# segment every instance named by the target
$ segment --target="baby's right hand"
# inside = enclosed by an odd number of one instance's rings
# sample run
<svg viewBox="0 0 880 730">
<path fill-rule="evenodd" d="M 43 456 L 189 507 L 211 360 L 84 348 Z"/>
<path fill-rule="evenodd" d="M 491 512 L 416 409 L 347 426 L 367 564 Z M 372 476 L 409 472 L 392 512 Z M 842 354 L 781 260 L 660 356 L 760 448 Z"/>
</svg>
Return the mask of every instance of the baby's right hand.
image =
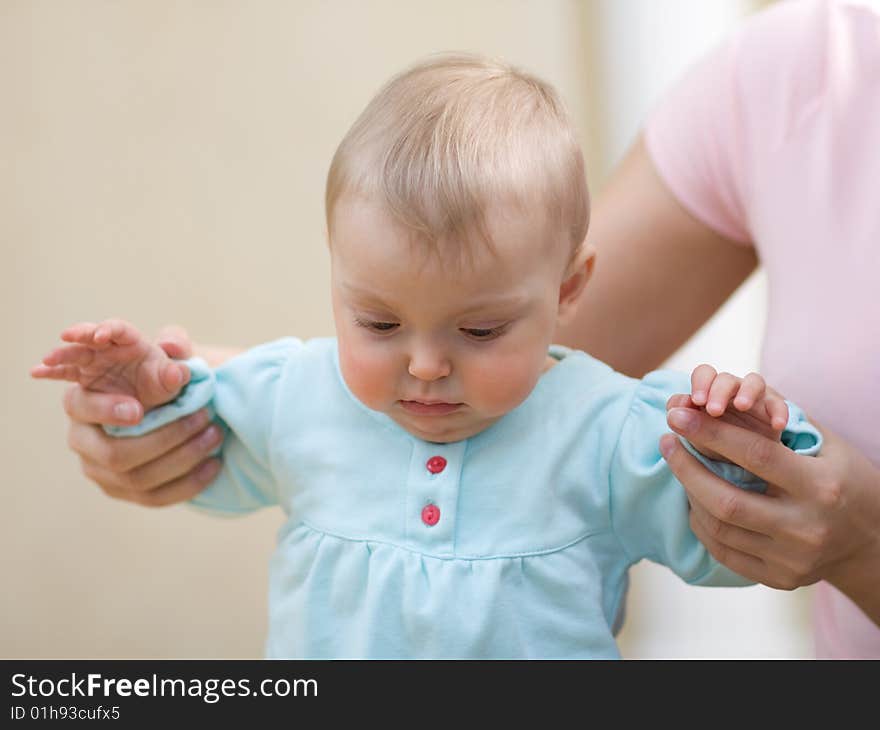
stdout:
<svg viewBox="0 0 880 730">
<path fill-rule="evenodd" d="M 129 323 L 119 319 L 110 319 L 97 324 L 85 322 L 74 325 L 61 332 L 61 339 L 71 344 L 57 348 L 43 358 L 42 363 L 30 369 L 32 378 L 63 380 L 77 383 L 93 391 L 133 396 L 143 404 L 145 410 L 173 400 L 191 377 L 187 366 L 170 358 L 162 348 L 154 344 Z"/>
</svg>

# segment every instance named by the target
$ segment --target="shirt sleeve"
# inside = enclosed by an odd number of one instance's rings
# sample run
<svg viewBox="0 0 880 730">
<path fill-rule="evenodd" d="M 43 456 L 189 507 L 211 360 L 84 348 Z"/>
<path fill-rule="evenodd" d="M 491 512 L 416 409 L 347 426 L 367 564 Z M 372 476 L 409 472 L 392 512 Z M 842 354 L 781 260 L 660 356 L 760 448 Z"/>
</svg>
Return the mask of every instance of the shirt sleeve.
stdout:
<svg viewBox="0 0 880 730">
<path fill-rule="evenodd" d="M 644 139 L 647 151 L 661 179 L 688 212 L 717 232 L 739 243 L 750 244 L 752 239 L 747 219 L 745 180 L 746 132 L 736 74 L 740 33 L 734 34 L 691 67 L 649 114 L 644 130 Z"/>
<path fill-rule="evenodd" d="M 683 487 L 670 470 L 659 449 L 660 436 L 669 431 L 666 421 L 666 402 L 672 393 L 690 393 L 690 379 L 686 374 L 672 371 L 657 371 L 648 375 L 636 386 L 629 412 L 623 424 L 611 467 L 610 490 L 611 524 L 623 548 L 633 563 L 645 558 L 667 566 L 688 583 L 710 585 L 750 585 L 750 581 L 734 573 L 713 559 L 690 528 L 688 501 Z M 821 435 L 797 407 L 791 403 L 789 423 L 782 435 L 782 443 L 802 454 L 815 455 L 821 447 Z M 712 461 L 698 453 L 701 462 L 718 475 L 743 488 L 760 490 L 761 480 L 738 465 Z"/>
<path fill-rule="evenodd" d="M 148 412 L 140 424 L 132 427 L 104 427 L 112 435 L 123 437 L 140 436 L 207 406 L 224 432 L 224 441 L 220 450 L 223 466 L 219 474 L 209 486 L 189 502 L 192 506 L 222 515 L 236 516 L 280 503 L 271 461 L 272 430 L 279 404 L 285 367 L 302 347 L 302 342 L 294 338 L 284 338 L 251 349 L 229 360 L 214 371 L 202 360 L 196 357 L 185 362 L 191 369 L 191 380 L 175 401 Z"/>
<path fill-rule="evenodd" d="M 811 151 L 790 146 L 802 121 L 808 119 L 829 87 L 835 65 L 858 63 L 834 45 L 838 4 L 820 0 L 780 1 L 746 17 L 725 39 L 692 65 L 649 112 L 643 134 L 647 151 L 660 178 L 687 211 L 714 230 L 732 240 L 749 246 L 759 238 L 764 215 L 775 219 L 773 206 L 767 211 L 767 177 L 773 173 L 774 160 L 785 161 L 785 155 L 808 155 Z"/>
</svg>

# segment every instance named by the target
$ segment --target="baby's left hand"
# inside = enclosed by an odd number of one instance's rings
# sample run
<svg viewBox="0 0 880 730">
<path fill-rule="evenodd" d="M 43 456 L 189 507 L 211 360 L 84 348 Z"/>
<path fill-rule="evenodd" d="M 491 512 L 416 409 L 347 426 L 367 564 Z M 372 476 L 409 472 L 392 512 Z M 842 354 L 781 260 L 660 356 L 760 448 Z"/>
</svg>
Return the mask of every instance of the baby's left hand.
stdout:
<svg viewBox="0 0 880 730">
<path fill-rule="evenodd" d="M 718 373 L 712 366 L 703 364 L 695 368 L 691 376 L 691 394 L 674 394 L 667 402 L 667 412 L 673 408 L 699 408 L 712 416 L 778 441 L 788 420 L 788 407 L 781 395 L 767 385 L 763 377 L 754 372 L 742 379 L 729 373 Z M 700 452 L 709 458 L 720 461 L 727 461 L 719 454 L 701 447 Z"/>
</svg>

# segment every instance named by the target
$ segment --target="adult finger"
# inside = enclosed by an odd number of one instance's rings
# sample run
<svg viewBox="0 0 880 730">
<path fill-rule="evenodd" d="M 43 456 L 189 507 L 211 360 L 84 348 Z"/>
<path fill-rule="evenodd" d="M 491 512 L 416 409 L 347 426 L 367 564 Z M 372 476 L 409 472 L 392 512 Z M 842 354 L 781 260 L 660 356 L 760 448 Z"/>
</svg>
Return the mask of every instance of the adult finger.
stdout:
<svg viewBox="0 0 880 730">
<path fill-rule="evenodd" d="M 160 507 L 170 505 L 190 499 L 204 489 L 218 474 L 222 465 L 218 458 L 210 458 L 182 476 L 169 482 L 147 489 L 133 489 L 128 486 L 122 486 L 115 472 L 108 472 L 100 467 L 84 462 L 83 467 L 84 474 L 93 481 L 110 497 L 146 506 Z"/>
<path fill-rule="evenodd" d="M 691 408 L 695 407 L 690 395 L 686 394 L 674 394 L 668 398 L 666 405 L 666 410 L 678 407 L 687 408 Z"/>
<path fill-rule="evenodd" d="M 691 525 L 699 524 L 701 531 L 728 548 L 756 557 L 763 558 L 772 548 L 773 539 L 767 535 L 756 532 L 722 521 L 710 513 L 694 496 L 688 493 L 689 501 L 691 508 Z"/>
<path fill-rule="evenodd" d="M 209 454 L 219 446 L 222 440 L 222 431 L 218 425 L 213 424 L 177 447 L 152 460 L 125 473 L 122 485 L 136 491 L 146 491 L 170 482 L 188 473 L 207 458 Z"/>
<path fill-rule="evenodd" d="M 89 391 L 78 385 L 74 385 L 66 390 L 63 396 L 63 408 L 71 420 L 82 423 L 91 424 L 99 423 L 108 425 L 127 426 L 134 425 L 140 422 L 143 416 L 143 406 L 138 400 L 130 396 Z"/>
<path fill-rule="evenodd" d="M 205 462 L 185 476 L 150 491 L 141 494 L 138 503 L 144 506 L 153 507 L 163 507 L 191 499 L 204 489 L 218 474 L 222 465 L 219 459 L 214 458 Z"/>
<path fill-rule="evenodd" d="M 151 461 L 128 470 L 120 468 L 114 464 L 109 467 L 87 455 L 81 455 L 81 466 L 85 475 L 98 484 L 106 491 L 114 490 L 117 496 L 124 494 L 144 494 L 183 478 L 211 459 L 210 454 L 219 443 L 218 433 L 208 434 L 217 427 L 215 425 L 183 444 Z M 210 439 L 206 438 L 206 434 L 211 435 Z"/>
<path fill-rule="evenodd" d="M 802 492 L 810 482 L 809 470 L 813 460 L 804 458 L 782 444 L 761 435 L 692 409 L 675 408 L 667 412 L 667 422 L 672 430 L 688 439 L 694 445 L 720 454 L 725 458 L 787 492 L 795 493 Z"/>
<path fill-rule="evenodd" d="M 697 502 L 714 517 L 724 523 L 738 526 L 760 534 L 769 535 L 775 522 L 774 500 L 766 495 L 752 493 L 737 487 L 711 472 L 683 447 L 675 436 L 666 433 L 660 440 L 661 451 L 670 469 L 687 491 L 692 503 Z"/>
<path fill-rule="evenodd" d="M 209 414 L 203 408 L 201 411 L 166 425 L 152 432 L 136 438 L 117 438 L 109 436 L 98 426 L 72 421 L 68 431 L 68 444 L 73 451 L 103 467 L 116 472 L 127 472 L 160 457 L 188 440 L 206 428 L 209 421 Z M 183 474 L 185 470 L 181 469 L 175 476 Z M 207 458 L 208 448 L 203 458 Z"/>
<path fill-rule="evenodd" d="M 765 583 L 769 578 L 769 572 L 765 563 L 759 558 L 729 547 L 716 539 L 706 532 L 698 522 L 692 519 L 692 528 L 696 536 L 709 552 L 717 561 L 744 578 L 759 583 Z"/>
</svg>

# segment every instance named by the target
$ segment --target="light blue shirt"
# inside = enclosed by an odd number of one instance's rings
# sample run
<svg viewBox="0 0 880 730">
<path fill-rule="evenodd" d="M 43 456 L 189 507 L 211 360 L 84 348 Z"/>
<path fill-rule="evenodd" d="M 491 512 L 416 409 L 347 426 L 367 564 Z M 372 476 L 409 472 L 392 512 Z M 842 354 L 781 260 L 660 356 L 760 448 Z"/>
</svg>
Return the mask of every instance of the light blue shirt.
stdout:
<svg viewBox="0 0 880 730">
<path fill-rule="evenodd" d="M 529 398 L 490 427 L 466 440 L 441 445 L 417 439 L 385 415 L 367 408 L 352 395 L 341 377 L 335 338 L 301 340 L 286 338 L 248 350 L 212 372 L 202 361 L 190 360 L 193 378 L 177 401 L 150 412 L 138 427 L 114 431 L 131 436 L 150 430 L 209 404 L 227 428 L 221 475 L 191 503 L 216 513 L 236 516 L 264 507 L 279 505 L 287 516 L 270 567 L 268 657 L 618 658 L 614 632 L 626 593 L 628 567 L 644 558 L 666 565 L 690 584 L 745 585 L 750 582 L 716 563 L 689 528 L 687 496 L 659 453 L 659 437 L 667 431 L 665 402 L 673 392 L 690 392 L 687 375 L 661 370 L 636 381 L 583 353 L 554 345 L 549 353 L 560 361 L 541 376 Z M 793 405 L 783 441 L 805 454 L 817 453 L 822 437 Z M 731 480 L 754 487 L 754 478 L 737 467 L 704 461 Z"/>
</svg>

